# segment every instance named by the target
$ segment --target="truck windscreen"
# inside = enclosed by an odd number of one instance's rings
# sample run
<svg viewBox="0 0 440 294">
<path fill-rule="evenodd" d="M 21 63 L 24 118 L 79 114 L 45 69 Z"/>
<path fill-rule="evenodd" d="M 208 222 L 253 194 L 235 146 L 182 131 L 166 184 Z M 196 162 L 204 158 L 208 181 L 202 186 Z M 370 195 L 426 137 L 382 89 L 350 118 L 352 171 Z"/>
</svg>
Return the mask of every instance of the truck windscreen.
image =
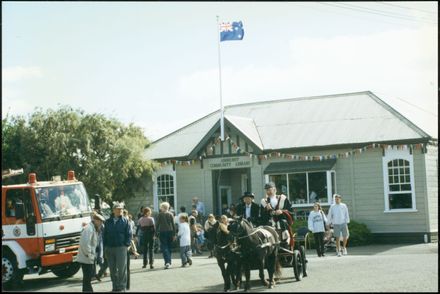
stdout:
<svg viewBox="0 0 440 294">
<path fill-rule="evenodd" d="M 38 202 L 41 215 L 43 221 L 49 221 L 55 219 L 60 219 L 82 215 L 91 213 L 91 208 L 89 204 L 87 193 L 82 183 L 74 183 L 76 184 L 43 187 L 36 189 L 36 198 Z"/>
</svg>

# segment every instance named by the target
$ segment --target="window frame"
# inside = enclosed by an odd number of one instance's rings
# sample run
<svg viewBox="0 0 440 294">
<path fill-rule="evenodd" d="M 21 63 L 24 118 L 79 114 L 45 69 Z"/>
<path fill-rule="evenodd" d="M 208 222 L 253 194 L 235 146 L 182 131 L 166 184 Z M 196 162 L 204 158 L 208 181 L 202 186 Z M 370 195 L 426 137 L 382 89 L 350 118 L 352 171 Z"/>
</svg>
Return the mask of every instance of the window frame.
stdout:
<svg viewBox="0 0 440 294">
<path fill-rule="evenodd" d="M 405 145 L 404 148 L 399 150 L 395 147 L 386 149 L 383 157 L 382 158 L 383 175 L 384 191 L 384 213 L 412 212 L 417 211 L 416 202 L 415 186 L 414 173 L 414 165 L 413 154 L 411 154 L 409 149 Z M 389 176 L 388 163 L 394 160 L 401 160 L 405 160 L 409 162 L 409 171 L 411 190 L 405 191 L 391 191 L 390 189 Z M 389 195 L 408 194 L 411 193 L 411 198 L 412 208 L 402 208 L 390 209 L 389 200 Z M 400 178 L 399 181 L 400 184 Z"/>
<path fill-rule="evenodd" d="M 173 183 L 173 192 L 172 196 L 174 199 L 174 203 L 173 207 L 175 210 L 178 206 L 177 191 L 177 184 L 176 171 L 173 170 L 173 168 L 172 164 L 169 164 L 158 171 L 153 173 L 154 174 L 153 181 L 153 203 L 154 209 L 155 211 L 159 211 L 159 200 L 158 181 L 159 177 L 168 175 L 168 176 L 172 177 Z"/>
<path fill-rule="evenodd" d="M 323 205 L 332 205 L 332 190 L 337 191 L 336 182 L 336 173 L 334 169 L 329 170 L 318 170 L 298 172 L 282 173 L 274 173 L 266 174 L 265 177 L 266 182 L 270 181 L 270 177 L 273 176 L 286 175 L 287 187 L 287 194 L 288 196 L 290 191 L 289 180 L 289 175 L 296 174 L 306 174 L 306 180 L 307 187 L 306 196 L 308 201 L 310 195 L 309 188 L 309 173 L 326 172 L 327 196 L 327 202 L 319 202 Z M 313 203 L 293 203 L 289 196 L 289 201 L 291 201 L 291 208 L 313 207 Z M 334 174 L 335 183 L 334 184 L 334 188 L 331 175 Z M 277 193 L 281 192 L 277 190 Z"/>
</svg>

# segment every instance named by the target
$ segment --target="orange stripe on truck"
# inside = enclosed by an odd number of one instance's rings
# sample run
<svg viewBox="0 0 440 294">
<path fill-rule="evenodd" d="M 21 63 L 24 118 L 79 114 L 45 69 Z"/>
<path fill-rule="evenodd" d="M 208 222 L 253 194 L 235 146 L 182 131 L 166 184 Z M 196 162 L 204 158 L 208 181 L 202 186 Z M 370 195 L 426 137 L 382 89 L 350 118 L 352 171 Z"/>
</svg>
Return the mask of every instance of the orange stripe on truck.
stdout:
<svg viewBox="0 0 440 294">
<path fill-rule="evenodd" d="M 45 255 L 41 256 L 41 264 L 43 267 L 46 266 L 58 265 L 66 263 L 71 263 L 73 260 L 73 256 L 77 255 L 77 251 L 74 251 L 70 252 Z"/>
</svg>

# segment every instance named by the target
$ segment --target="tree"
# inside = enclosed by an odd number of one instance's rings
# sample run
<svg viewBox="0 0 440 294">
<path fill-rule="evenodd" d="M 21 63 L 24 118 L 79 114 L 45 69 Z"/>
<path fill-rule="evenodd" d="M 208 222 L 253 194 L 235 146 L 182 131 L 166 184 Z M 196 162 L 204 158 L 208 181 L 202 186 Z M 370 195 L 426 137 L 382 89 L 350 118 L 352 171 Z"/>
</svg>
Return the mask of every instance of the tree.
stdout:
<svg viewBox="0 0 440 294">
<path fill-rule="evenodd" d="M 45 113 L 40 109 L 36 109 L 27 120 L 22 117 L 7 117 L 2 120 L 2 168 L 24 168 L 25 176 L 30 172 L 36 172 L 38 181 L 49 180 L 55 175 L 61 175 L 64 179 L 68 170 L 75 170 L 76 177 L 85 183 L 89 195 L 100 194 L 104 200 L 122 200 L 133 196 L 135 192 L 142 190 L 143 184 L 154 168 L 153 162 L 145 159 L 143 155 L 145 148 L 149 147 L 149 142 L 140 128 L 132 124 L 126 126 L 114 118 L 108 118 L 101 114 L 86 114 L 81 110 L 75 110 L 68 106 L 63 106 L 56 110 L 49 109 Z M 23 181 L 23 178 L 15 178 L 15 181 Z"/>
</svg>

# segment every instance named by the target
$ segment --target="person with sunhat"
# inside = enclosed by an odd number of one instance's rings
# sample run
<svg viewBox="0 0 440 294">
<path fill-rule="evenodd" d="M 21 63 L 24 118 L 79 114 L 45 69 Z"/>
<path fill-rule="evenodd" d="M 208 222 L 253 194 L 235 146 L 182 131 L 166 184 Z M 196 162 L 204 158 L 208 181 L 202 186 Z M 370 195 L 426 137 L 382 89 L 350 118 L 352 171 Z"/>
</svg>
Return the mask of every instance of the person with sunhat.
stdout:
<svg viewBox="0 0 440 294">
<path fill-rule="evenodd" d="M 127 218 L 123 216 L 124 203 L 115 202 L 113 206 L 113 215 L 108 219 L 105 222 L 103 237 L 104 252 L 108 261 L 112 283 L 112 291 L 125 291 L 127 287 L 127 252 L 128 248 L 131 244 L 132 231 Z"/>
<path fill-rule="evenodd" d="M 279 195 L 276 194 L 277 190 L 274 182 L 270 182 L 265 185 L 266 195 L 262 199 L 260 203 L 260 225 L 269 225 L 282 232 L 281 235 L 282 245 L 293 244 L 293 234 L 291 230 L 291 225 L 293 222 L 291 215 L 293 213 L 291 203 L 287 197 L 287 196 L 283 194 Z"/>
<path fill-rule="evenodd" d="M 258 219 L 259 221 L 259 216 L 260 210 L 259 205 L 254 202 L 255 195 L 253 193 L 249 192 L 245 192 L 241 198 L 241 202 L 236 206 L 237 216 L 245 218 L 253 224 L 253 226 L 258 226 L 259 224 Z"/>
<path fill-rule="evenodd" d="M 101 226 L 105 219 L 101 214 L 95 213 L 92 217 L 92 221 L 85 227 L 81 233 L 79 247 L 77 257 L 77 261 L 81 264 L 83 275 L 82 292 L 93 292 L 93 289 L 91 283 L 94 273 L 95 268 L 94 268 L 96 257 L 96 248 L 99 242 L 99 238 L 98 236 Z"/>
</svg>

